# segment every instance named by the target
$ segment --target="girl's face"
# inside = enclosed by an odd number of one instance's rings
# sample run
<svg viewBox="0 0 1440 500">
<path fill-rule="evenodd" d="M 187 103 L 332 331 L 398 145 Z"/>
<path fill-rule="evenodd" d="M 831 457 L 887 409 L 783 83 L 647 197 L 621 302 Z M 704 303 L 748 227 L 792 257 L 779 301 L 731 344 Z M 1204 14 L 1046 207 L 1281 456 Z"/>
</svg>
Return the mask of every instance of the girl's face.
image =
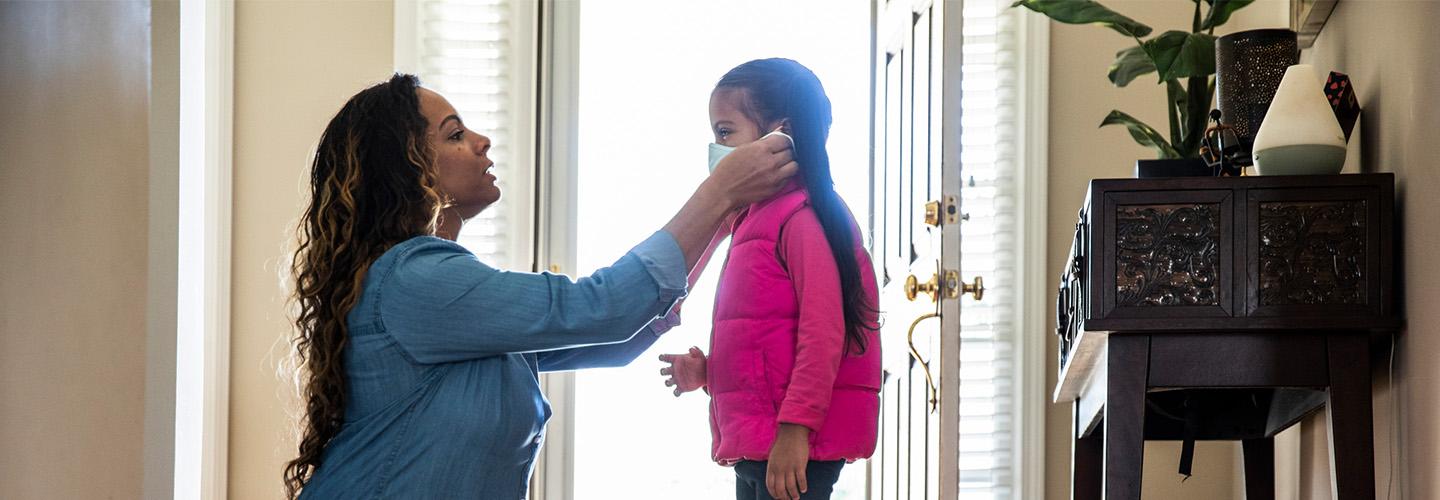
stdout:
<svg viewBox="0 0 1440 500">
<path fill-rule="evenodd" d="M 496 184 L 496 177 L 488 171 L 495 165 L 487 156 L 491 145 L 489 138 L 466 128 L 455 110 L 444 97 L 430 90 L 421 88 L 419 92 L 420 110 L 428 123 L 426 137 L 434 153 L 438 191 L 445 199 L 449 200 L 462 219 L 469 219 L 500 199 L 501 193 Z"/>
<path fill-rule="evenodd" d="M 709 117 L 716 144 L 737 147 L 757 140 L 765 134 L 779 127 L 782 122 L 761 125 L 752 120 L 745 110 L 749 108 L 747 91 L 743 89 L 726 87 L 715 89 L 712 93 L 709 105 Z"/>
</svg>

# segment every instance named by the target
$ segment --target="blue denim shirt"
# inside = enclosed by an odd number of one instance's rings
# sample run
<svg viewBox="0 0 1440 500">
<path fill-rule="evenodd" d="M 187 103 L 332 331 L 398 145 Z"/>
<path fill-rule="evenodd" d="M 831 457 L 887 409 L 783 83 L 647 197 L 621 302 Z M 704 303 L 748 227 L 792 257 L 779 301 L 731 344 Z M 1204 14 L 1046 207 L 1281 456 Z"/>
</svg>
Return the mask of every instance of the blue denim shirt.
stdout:
<svg viewBox="0 0 1440 500">
<path fill-rule="evenodd" d="M 347 387 L 345 422 L 323 453 L 322 461 L 300 498 L 472 498 L 525 499 L 532 465 L 541 445 L 550 408 L 538 385 L 538 372 L 627 365 L 676 322 L 674 316 L 661 317 L 685 292 L 687 269 L 674 237 L 662 231 L 653 235 L 610 266 L 575 282 L 562 275 L 502 271 L 487 266 L 457 243 L 433 237 L 417 237 L 398 244 L 373 263 L 366 276 L 361 299 L 348 315 L 349 341 L 344 350 Z"/>
</svg>

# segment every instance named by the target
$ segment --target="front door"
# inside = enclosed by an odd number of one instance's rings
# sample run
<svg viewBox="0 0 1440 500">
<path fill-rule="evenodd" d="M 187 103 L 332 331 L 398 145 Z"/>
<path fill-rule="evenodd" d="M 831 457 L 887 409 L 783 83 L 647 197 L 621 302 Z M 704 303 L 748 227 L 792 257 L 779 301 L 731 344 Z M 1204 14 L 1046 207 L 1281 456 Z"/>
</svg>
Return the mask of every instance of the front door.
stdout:
<svg viewBox="0 0 1440 500">
<path fill-rule="evenodd" d="M 879 445 L 870 467 L 870 499 L 957 499 L 959 486 L 959 408 L 960 312 L 958 299 L 965 287 L 957 278 L 960 261 L 960 192 L 961 1 L 876 0 L 873 114 L 872 212 L 871 216 L 872 250 L 881 286 L 881 306 L 885 318 L 881 333 L 885 358 Z"/>
</svg>

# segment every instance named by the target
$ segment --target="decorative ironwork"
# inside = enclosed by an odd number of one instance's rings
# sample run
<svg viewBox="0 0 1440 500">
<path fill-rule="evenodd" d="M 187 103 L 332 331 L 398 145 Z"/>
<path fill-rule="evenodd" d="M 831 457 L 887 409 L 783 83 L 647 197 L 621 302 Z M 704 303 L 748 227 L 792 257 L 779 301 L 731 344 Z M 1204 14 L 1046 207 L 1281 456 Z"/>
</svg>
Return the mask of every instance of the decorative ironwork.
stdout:
<svg viewBox="0 0 1440 500">
<path fill-rule="evenodd" d="M 1261 305 L 1330 305 L 1363 304 L 1367 301 L 1366 265 L 1367 209 L 1366 200 L 1340 200 L 1336 201 L 1285 202 L 1261 203 L 1259 207 L 1259 267 L 1259 301 Z"/>
<path fill-rule="evenodd" d="M 1074 237 L 1066 268 L 1062 271 L 1057 298 L 1056 319 L 1056 333 L 1059 338 L 1059 366 L 1063 368 L 1068 363 L 1072 348 L 1083 325 L 1085 310 L 1085 270 L 1088 230 L 1085 211 L 1081 209 L 1079 220 L 1076 224 Z"/>
<path fill-rule="evenodd" d="M 1115 221 L 1116 233 L 1116 307 L 1186 306 L 1219 305 L 1219 232 L 1220 204 L 1123 205 L 1117 208 Z"/>
</svg>

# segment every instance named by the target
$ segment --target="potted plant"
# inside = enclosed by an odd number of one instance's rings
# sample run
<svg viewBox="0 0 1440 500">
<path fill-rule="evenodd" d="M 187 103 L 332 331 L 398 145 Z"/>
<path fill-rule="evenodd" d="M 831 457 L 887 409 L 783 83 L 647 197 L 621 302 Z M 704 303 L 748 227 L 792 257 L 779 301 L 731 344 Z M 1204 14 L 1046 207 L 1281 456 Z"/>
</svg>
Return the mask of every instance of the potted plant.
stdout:
<svg viewBox="0 0 1440 500">
<path fill-rule="evenodd" d="M 1190 170 L 1208 175 L 1209 170 L 1199 154 L 1214 93 L 1215 53 L 1215 28 L 1227 22 L 1233 13 L 1255 0 L 1192 0 L 1194 7 L 1190 31 L 1171 30 L 1147 39 L 1154 29 L 1090 0 L 1017 0 L 1011 7 L 1021 6 L 1045 15 L 1055 21 L 1070 24 L 1093 24 L 1103 26 L 1135 41 L 1136 45 L 1117 52 L 1115 60 L 1110 66 L 1108 76 L 1113 85 L 1124 87 L 1143 75 L 1155 73 L 1159 84 L 1166 85 L 1169 137 L 1123 111 L 1113 110 L 1105 117 L 1100 126 L 1123 125 L 1138 144 L 1153 149 L 1160 159 L 1178 161 L 1165 170 L 1176 172 Z"/>
</svg>

